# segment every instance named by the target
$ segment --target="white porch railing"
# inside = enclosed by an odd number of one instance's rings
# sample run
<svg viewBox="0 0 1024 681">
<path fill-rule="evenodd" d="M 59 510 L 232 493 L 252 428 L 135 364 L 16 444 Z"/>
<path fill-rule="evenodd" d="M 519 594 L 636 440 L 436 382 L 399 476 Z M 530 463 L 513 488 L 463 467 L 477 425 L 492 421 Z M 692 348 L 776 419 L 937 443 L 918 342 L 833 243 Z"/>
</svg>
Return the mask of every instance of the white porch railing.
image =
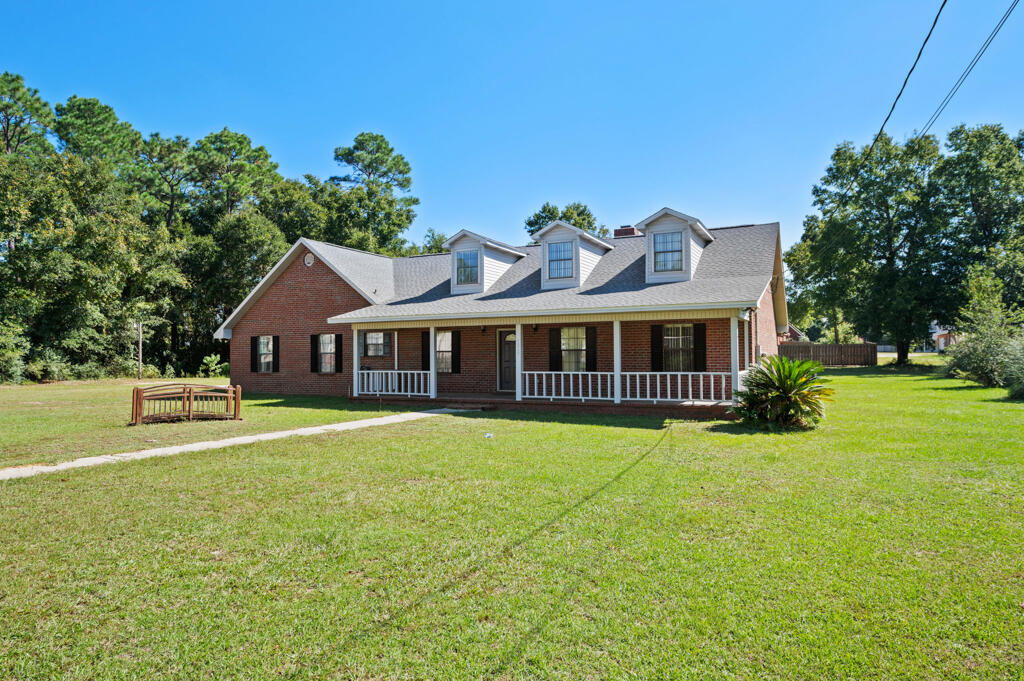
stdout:
<svg viewBox="0 0 1024 681">
<path fill-rule="evenodd" d="M 730 372 L 622 372 L 622 400 L 639 401 L 724 401 L 731 398 L 727 386 L 727 379 L 731 376 Z"/>
<path fill-rule="evenodd" d="M 522 397 L 530 399 L 571 399 L 584 401 L 591 400 L 614 400 L 614 374 L 610 372 L 573 372 L 527 371 L 522 373 Z"/>
<path fill-rule="evenodd" d="M 359 370 L 359 394 L 376 395 L 430 396 L 430 371 L 392 370 Z"/>
</svg>

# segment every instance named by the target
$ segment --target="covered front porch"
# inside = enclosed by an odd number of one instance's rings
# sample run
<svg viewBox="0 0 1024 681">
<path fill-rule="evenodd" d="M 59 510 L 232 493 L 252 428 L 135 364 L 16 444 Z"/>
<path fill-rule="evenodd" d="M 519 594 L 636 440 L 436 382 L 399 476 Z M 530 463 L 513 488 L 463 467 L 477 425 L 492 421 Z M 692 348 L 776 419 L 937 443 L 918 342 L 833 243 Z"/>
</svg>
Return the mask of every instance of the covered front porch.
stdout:
<svg viewBox="0 0 1024 681">
<path fill-rule="evenodd" d="M 733 386 L 740 386 L 758 348 L 747 309 L 680 312 L 676 314 L 563 315 L 558 317 L 461 320 L 429 320 L 423 326 L 410 322 L 354 325 L 352 396 L 365 398 L 394 397 L 464 403 L 477 402 L 498 405 L 512 403 L 548 403 L 605 405 L 638 404 L 691 406 L 726 405 L 733 400 Z"/>
</svg>

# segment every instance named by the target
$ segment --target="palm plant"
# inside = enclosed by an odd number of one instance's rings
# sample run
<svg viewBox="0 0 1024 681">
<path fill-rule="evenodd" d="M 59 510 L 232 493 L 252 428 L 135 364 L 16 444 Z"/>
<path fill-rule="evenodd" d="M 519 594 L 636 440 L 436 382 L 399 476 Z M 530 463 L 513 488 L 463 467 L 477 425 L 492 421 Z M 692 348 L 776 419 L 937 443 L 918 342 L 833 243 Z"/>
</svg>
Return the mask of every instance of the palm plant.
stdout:
<svg viewBox="0 0 1024 681">
<path fill-rule="evenodd" d="M 732 412 L 748 423 L 785 428 L 810 427 L 824 417 L 824 403 L 831 400 L 833 390 L 824 386 L 821 377 L 823 368 L 820 363 L 806 360 L 793 360 L 780 356 L 769 356 L 748 371 L 743 390 L 736 390 L 737 405 L 733 407 Z"/>
</svg>

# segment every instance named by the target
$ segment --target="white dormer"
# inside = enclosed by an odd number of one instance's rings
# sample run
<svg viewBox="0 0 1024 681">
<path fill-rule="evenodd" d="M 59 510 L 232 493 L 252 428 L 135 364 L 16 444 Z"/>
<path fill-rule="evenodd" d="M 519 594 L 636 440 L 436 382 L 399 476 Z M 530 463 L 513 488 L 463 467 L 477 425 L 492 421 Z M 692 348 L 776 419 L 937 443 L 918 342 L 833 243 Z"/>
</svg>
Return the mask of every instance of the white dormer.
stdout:
<svg viewBox="0 0 1024 681">
<path fill-rule="evenodd" d="M 541 289 L 555 289 L 577 287 L 585 283 L 602 255 L 614 247 L 586 231 L 559 220 L 550 223 L 534 235 L 541 248 L 542 263 L 541 272 Z"/>
<path fill-rule="evenodd" d="M 492 240 L 467 230 L 461 230 L 442 245 L 451 252 L 451 294 L 481 293 L 485 291 L 498 280 L 513 263 L 525 254 L 506 244 Z"/>
<path fill-rule="evenodd" d="M 703 249 L 714 239 L 700 220 L 666 207 L 637 224 L 636 228 L 646 236 L 645 281 L 651 283 L 686 281 L 694 277 Z"/>
</svg>

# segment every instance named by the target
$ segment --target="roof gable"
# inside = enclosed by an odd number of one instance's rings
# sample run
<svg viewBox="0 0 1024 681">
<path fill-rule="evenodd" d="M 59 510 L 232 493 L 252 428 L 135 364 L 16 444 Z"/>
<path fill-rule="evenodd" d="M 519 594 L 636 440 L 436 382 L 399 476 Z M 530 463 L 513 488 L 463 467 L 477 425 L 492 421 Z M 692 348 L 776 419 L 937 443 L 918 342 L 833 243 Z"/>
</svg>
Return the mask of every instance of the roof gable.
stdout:
<svg viewBox="0 0 1024 681">
<path fill-rule="evenodd" d="M 589 242 L 607 251 L 613 249 L 613 245 L 593 235 L 593 234 L 561 220 L 554 220 L 533 235 L 534 239 L 539 242 L 543 240 L 546 235 L 551 232 L 560 229 L 565 229 L 571 231 L 579 238 Z"/>
<path fill-rule="evenodd" d="M 345 248 L 321 242 L 300 238 L 259 282 L 225 320 L 214 333 L 214 339 L 231 339 L 231 330 L 236 321 L 241 318 L 299 255 L 304 249 L 309 251 L 372 305 L 380 304 L 393 297 L 394 293 L 391 259 L 386 257 Z M 358 263 L 363 260 L 362 256 L 380 259 L 387 263 L 387 286 L 377 273 L 353 277 L 351 272 L 346 273 L 341 266 L 340 254 L 335 251 L 344 251 L 346 256 Z M 385 268 L 384 263 L 374 261 L 368 271 Z"/>
<path fill-rule="evenodd" d="M 642 232 L 646 232 L 650 225 L 658 220 L 667 216 L 673 217 L 684 222 L 688 223 L 691 228 L 706 241 L 711 241 L 715 238 L 699 219 L 685 214 L 670 208 L 665 207 L 636 224 L 635 227 Z"/>
</svg>

